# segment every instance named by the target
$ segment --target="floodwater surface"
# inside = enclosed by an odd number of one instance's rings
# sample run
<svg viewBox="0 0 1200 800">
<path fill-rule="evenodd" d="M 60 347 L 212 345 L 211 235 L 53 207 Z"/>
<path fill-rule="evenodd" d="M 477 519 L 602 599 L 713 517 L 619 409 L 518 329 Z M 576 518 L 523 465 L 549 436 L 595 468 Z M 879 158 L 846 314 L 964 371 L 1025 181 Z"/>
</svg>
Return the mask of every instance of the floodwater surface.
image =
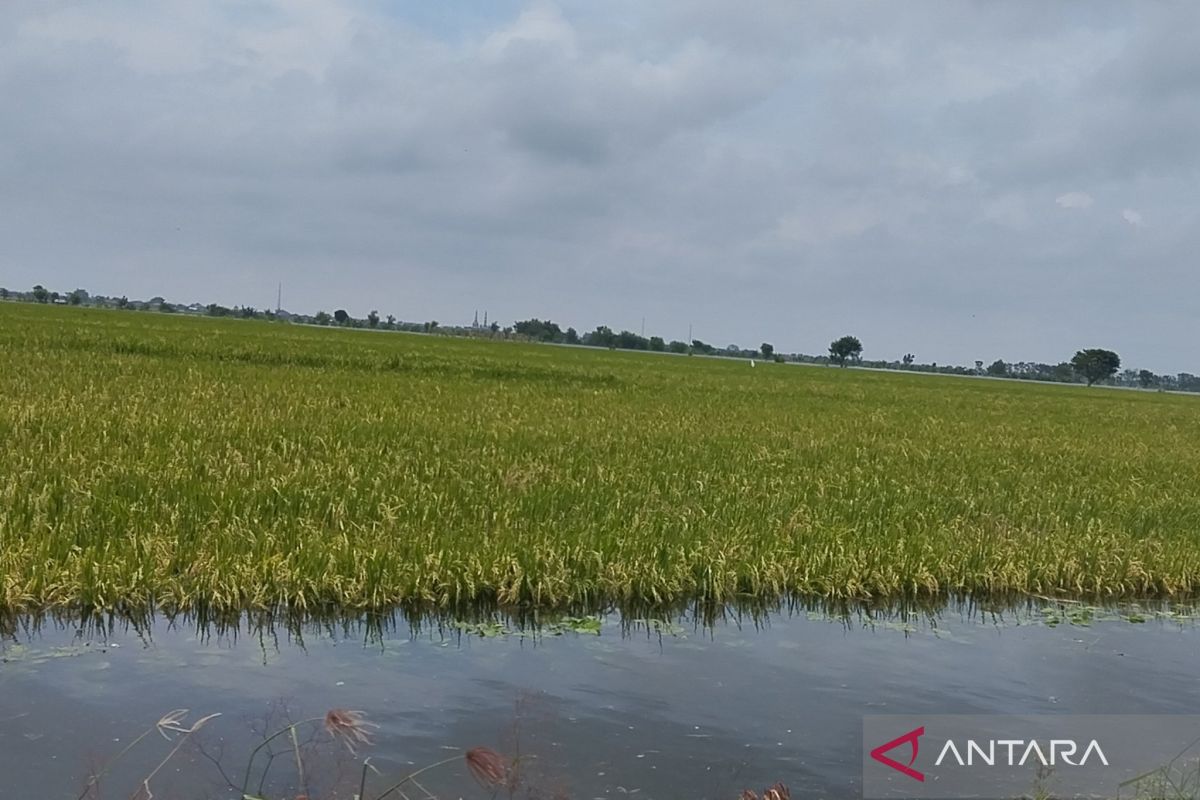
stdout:
<svg viewBox="0 0 1200 800">
<path fill-rule="evenodd" d="M 478 785 L 460 755 L 479 745 L 520 760 L 523 784 L 515 797 L 635 798 L 729 798 L 782 780 L 796 797 L 861 797 L 861 719 L 868 714 L 1200 713 L 1198 629 L 1189 617 L 1147 612 L 1096 613 L 1067 606 L 986 613 L 963 605 L 930 615 L 836 616 L 784 612 L 753 623 L 731 620 L 707 628 L 681 618 L 669 623 L 581 622 L 525 634 L 503 623 L 406 625 L 263 628 L 247 620 L 222 632 L 176 619 L 141 628 L 43 624 L 10 631 L 0 650 L 0 798 L 76 798 L 105 765 L 171 709 L 191 710 L 175 727 L 186 728 L 205 715 L 219 713 L 191 737 L 170 730 L 145 737 L 103 774 L 90 796 L 130 798 L 150 772 L 149 790 L 155 798 L 240 798 L 242 785 L 269 798 L 353 798 L 368 757 L 367 799 L 421 766 L 451 759 L 402 788 L 407 797 L 491 797 L 494 789 Z M 247 756 L 264 735 L 292 721 L 323 717 L 332 708 L 361 710 L 376 727 L 362 729 L 372 740 L 351 750 L 316 722 L 299 725 L 296 741 L 283 735 L 261 751 L 246 782 Z"/>
</svg>

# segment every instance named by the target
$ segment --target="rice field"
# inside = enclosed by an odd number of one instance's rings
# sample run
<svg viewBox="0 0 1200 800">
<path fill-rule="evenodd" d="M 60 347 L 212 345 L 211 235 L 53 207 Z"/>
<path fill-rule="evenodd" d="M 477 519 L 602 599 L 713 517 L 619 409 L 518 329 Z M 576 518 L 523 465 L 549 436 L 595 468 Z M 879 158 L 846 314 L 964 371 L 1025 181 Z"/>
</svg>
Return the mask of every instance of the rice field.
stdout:
<svg viewBox="0 0 1200 800">
<path fill-rule="evenodd" d="M 238 321 L 0 303 L 0 608 L 10 611 L 80 608 L 382 608 L 400 604 L 520 604 L 529 607 L 770 599 L 792 594 L 830 598 L 881 599 L 971 592 L 1113 597 L 1196 595 L 1200 587 L 1200 405 L 1195 397 L 1059 386 L 743 362 Z"/>
</svg>

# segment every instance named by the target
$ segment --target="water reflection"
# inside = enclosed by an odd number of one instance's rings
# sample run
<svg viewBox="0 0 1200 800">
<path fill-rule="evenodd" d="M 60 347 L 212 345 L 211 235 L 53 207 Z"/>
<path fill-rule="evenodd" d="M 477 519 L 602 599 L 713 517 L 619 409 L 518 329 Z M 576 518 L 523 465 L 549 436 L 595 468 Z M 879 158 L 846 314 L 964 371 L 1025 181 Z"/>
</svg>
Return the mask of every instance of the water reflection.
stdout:
<svg viewBox="0 0 1200 800">
<path fill-rule="evenodd" d="M 861 716 L 875 713 L 1200 713 L 1194 609 L 1148 604 L 1105 607 L 1040 600 L 983 603 L 964 598 L 938 608 L 913 603 L 880 607 L 788 602 L 767 606 L 614 611 L 578 609 L 560 617 L 482 608 L 472 613 L 403 609 L 387 614 L 116 615 L 94 614 L 28 616 L 6 620 L 0 654 L 0 797 L 77 797 L 91 765 L 108 759 L 172 708 L 192 708 L 189 720 L 221 712 L 204 730 L 207 752 L 192 749 L 156 777 L 158 797 L 233 797 L 250 748 L 282 720 L 322 717 L 331 708 L 363 709 L 377 725 L 373 745 L 352 756 L 316 724 L 302 732 L 322 779 L 307 789 L 312 797 L 351 797 L 357 790 L 364 756 L 371 756 L 375 790 L 423 764 L 455 757 L 429 784 L 441 796 L 491 796 L 474 784 L 460 755 L 475 745 L 530 756 L 528 778 L 546 797 L 556 790 L 572 797 L 731 798 L 783 779 L 798 796 L 857 796 Z M 102 784 L 115 797 L 128 797 L 161 752 L 135 753 Z M 286 747 L 271 767 L 270 798 L 294 797 L 302 791 Z M 213 757 L 234 780 L 223 780 Z"/>
<path fill-rule="evenodd" d="M 108 610 L 60 610 L 18 614 L 0 614 L 0 640 L 32 639 L 47 631 L 70 632 L 84 640 L 101 641 L 111 636 L 151 639 L 156 630 L 177 634 L 184 630 L 203 639 L 233 643 L 245 635 L 271 641 L 271 645 L 302 645 L 306 636 L 377 643 L 405 635 L 418 637 L 431 633 L 448 638 L 474 632 L 486 636 L 489 631 L 535 639 L 564 632 L 563 620 L 594 619 L 616 626 L 624 636 L 642 633 L 673 634 L 684 630 L 708 636 L 721 629 L 769 630 L 773 621 L 802 617 L 812 621 L 835 622 L 849 630 L 886 628 L 909 633 L 934 633 L 945 624 L 970 624 L 1006 627 L 1028 624 L 1086 624 L 1121 619 L 1138 623 L 1151 620 L 1188 624 L 1200 618 L 1200 604 L 1152 600 L 1106 603 L 1047 597 L 1012 597 L 928 599 L 924 598 L 878 603 L 789 597 L 769 603 L 752 599 L 740 604 L 707 605 L 694 603 L 639 608 L 607 606 L 568 609 L 558 612 L 512 607 L 473 606 L 458 608 L 402 606 L 383 612 L 358 611 L 335 607 L 324 609 L 277 609 L 230 613 L 210 611 L 202 606 L 182 612 L 150 608 L 133 612 Z"/>
</svg>

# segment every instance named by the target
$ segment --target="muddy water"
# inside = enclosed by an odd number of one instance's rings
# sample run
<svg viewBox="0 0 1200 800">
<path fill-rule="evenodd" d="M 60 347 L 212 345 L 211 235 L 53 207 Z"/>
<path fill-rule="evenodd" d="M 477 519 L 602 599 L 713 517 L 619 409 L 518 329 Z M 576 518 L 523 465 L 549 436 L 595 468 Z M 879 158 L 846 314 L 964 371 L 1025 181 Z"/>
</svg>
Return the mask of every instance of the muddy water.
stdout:
<svg viewBox="0 0 1200 800">
<path fill-rule="evenodd" d="M 522 633 L 503 624 L 462 629 L 432 623 L 415 632 L 407 626 L 262 629 L 244 620 L 235 631 L 161 620 L 142 630 L 50 624 L 8 632 L 0 657 L 0 793 L 1 798 L 75 798 L 93 772 L 171 709 L 191 708 L 189 719 L 220 712 L 153 776 L 150 787 L 156 798 L 239 797 L 249 751 L 266 731 L 337 708 L 362 709 L 375 724 L 372 743 L 353 754 L 314 724 L 299 727 L 306 786 L 300 786 L 291 739 L 281 736 L 261 790 L 268 797 L 350 798 L 358 791 L 363 757 L 371 758 L 367 798 L 419 766 L 449 758 L 454 761 L 420 776 L 422 786 L 437 797 L 488 797 L 455 757 L 480 744 L 522 759 L 525 784 L 518 796 L 593 798 L 736 798 L 741 790 L 785 781 L 795 797 L 854 797 L 860 795 L 861 719 L 867 713 L 1200 713 L 1200 628 L 1192 620 L 1151 613 L 1078 613 L 1030 608 L 988 614 L 962 606 L 927 615 L 886 617 L 775 614 L 763 624 L 728 622 L 705 628 L 683 617 L 655 630 L 607 617 L 597 632 Z M 177 743 L 153 734 L 139 743 L 102 778 L 99 797 L 128 798 Z M 266 764 L 265 751 L 251 772 L 252 794 Z M 407 797 L 429 797 L 409 784 Z"/>
</svg>

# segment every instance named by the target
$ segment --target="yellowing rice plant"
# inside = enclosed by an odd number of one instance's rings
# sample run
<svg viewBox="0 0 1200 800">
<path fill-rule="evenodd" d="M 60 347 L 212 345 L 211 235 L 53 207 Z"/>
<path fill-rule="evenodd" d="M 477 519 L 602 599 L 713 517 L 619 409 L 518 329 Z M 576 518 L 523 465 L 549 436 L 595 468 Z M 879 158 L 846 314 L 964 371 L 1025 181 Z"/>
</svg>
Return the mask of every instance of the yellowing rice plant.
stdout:
<svg viewBox="0 0 1200 800">
<path fill-rule="evenodd" d="M 0 608 L 11 611 L 84 606 L 106 608 L 383 607 L 406 602 L 453 604 L 480 601 L 535 605 L 775 598 L 790 593 L 839 598 L 888 598 L 956 592 L 1184 596 L 1200 590 L 1200 403 L 1196 397 L 857 371 L 608 351 L 2 303 L 0 324 Z"/>
</svg>

